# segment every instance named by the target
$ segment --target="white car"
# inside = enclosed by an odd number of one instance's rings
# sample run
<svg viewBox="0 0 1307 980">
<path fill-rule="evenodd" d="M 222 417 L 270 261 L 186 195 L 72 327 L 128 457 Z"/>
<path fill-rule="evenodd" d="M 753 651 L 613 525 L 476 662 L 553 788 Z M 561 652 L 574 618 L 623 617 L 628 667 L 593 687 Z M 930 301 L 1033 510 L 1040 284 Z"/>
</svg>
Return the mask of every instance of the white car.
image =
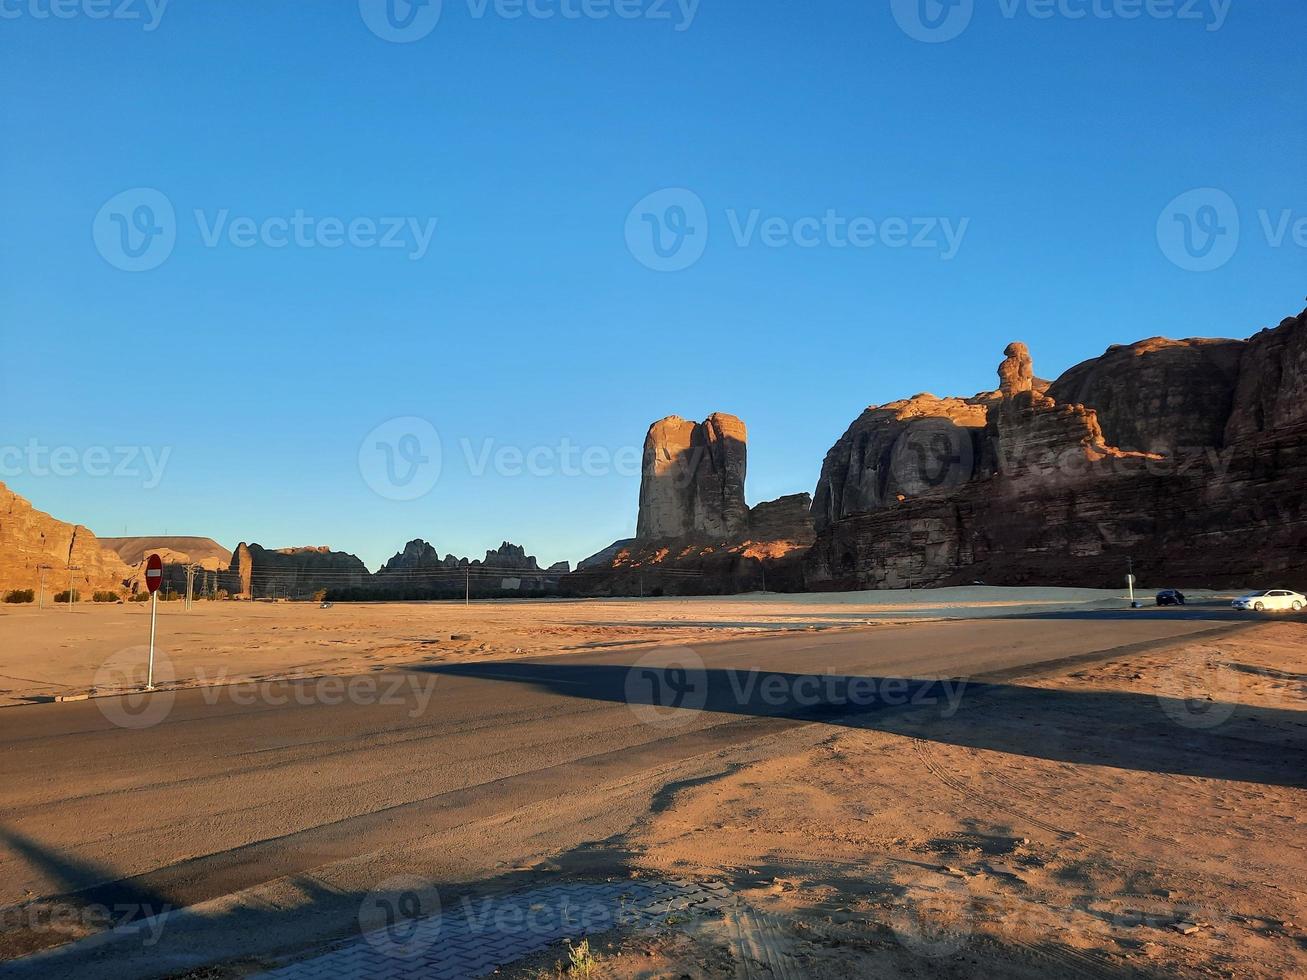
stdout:
<svg viewBox="0 0 1307 980">
<path fill-rule="evenodd" d="M 1307 604 L 1307 596 L 1288 590 L 1268 590 L 1251 593 L 1234 600 L 1232 604 L 1234 609 L 1259 611 L 1274 610 L 1284 610 L 1301 611 Z"/>
</svg>

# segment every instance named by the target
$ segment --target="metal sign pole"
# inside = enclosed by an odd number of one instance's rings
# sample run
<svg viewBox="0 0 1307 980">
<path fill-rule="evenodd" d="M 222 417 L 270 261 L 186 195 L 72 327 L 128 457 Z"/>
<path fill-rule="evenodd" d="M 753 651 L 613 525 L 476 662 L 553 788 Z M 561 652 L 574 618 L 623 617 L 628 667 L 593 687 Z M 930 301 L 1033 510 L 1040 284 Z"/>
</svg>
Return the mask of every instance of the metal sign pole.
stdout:
<svg viewBox="0 0 1307 980">
<path fill-rule="evenodd" d="M 151 617 L 148 670 L 147 677 L 147 690 L 153 690 L 153 672 L 155 653 L 155 642 L 157 615 L 158 595 L 157 591 L 152 593 L 151 602 Z"/>
</svg>

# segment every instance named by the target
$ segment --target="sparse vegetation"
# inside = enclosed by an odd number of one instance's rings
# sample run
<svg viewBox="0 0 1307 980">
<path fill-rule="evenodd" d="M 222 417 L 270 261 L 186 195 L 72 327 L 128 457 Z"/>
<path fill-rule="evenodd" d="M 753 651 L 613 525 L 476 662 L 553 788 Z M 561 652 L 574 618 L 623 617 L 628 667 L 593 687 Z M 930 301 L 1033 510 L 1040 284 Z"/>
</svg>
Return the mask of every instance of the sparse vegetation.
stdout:
<svg viewBox="0 0 1307 980">
<path fill-rule="evenodd" d="M 10 604 L 25 604 L 35 602 L 35 594 L 34 590 L 29 589 L 27 590 L 13 590 L 7 593 L 4 598 L 4 602 Z"/>
<path fill-rule="evenodd" d="M 134 602 L 144 602 L 149 601 L 150 594 L 147 590 L 143 592 L 137 592 L 132 594 L 129 601 Z"/>
<path fill-rule="evenodd" d="M 97 603 L 112 603 L 120 601 L 120 597 L 118 593 L 110 591 L 98 591 L 93 594 L 93 601 Z"/>
<path fill-rule="evenodd" d="M 56 593 L 54 599 L 54 603 L 69 603 L 70 601 L 74 603 L 81 601 L 80 591 L 75 589 L 70 591 L 66 590 Z"/>
</svg>

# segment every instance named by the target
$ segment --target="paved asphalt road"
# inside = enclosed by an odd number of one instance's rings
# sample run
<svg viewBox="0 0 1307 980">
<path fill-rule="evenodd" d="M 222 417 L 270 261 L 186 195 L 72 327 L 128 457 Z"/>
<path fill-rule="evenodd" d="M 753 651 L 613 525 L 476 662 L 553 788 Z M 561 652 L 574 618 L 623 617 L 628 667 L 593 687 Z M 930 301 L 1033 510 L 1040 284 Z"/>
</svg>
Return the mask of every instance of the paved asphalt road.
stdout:
<svg viewBox="0 0 1307 980">
<path fill-rule="evenodd" d="M 264 888 L 326 866 L 370 868 L 368 856 L 401 854 L 427 840 L 465 830 L 454 850 L 463 880 L 492 879 L 516 851 L 514 816 L 542 804 L 561 813 L 589 788 L 636 782 L 652 793 L 684 775 L 682 763 L 850 712 L 897 710 L 884 703 L 933 692 L 943 701 L 952 689 L 881 683 L 881 679 L 986 675 L 1010 684 L 1032 665 L 1155 644 L 1175 637 L 1240 626 L 1221 610 L 1192 609 L 948 622 L 827 632 L 804 632 L 683 647 L 636 648 L 536 660 L 428 667 L 325 680 L 156 694 L 139 715 L 121 698 L 0 709 L 0 908 L 53 896 L 71 904 L 144 909 L 210 907 L 241 890 Z M 327 914 L 308 932 L 297 927 L 312 914 L 290 910 L 261 936 L 258 917 L 231 915 L 229 944 L 210 916 L 205 937 L 172 928 L 157 947 L 119 949 L 111 938 L 61 950 L 51 960 L 9 966 L 16 974 L 130 975 L 191 965 L 221 949 L 249 954 L 327 938 L 347 921 Z M 543 816 L 531 847 L 577 847 L 591 831 L 574 821 L 552 832 Z M 7 955 L 19 953 L 34 916 L 9 916 Z M 864 678 L 856 691 L 843 682 L 798 683 L 803 675 Z M 360 870 L 344 891 L 367 892 L 369 870 Z M 633 816 L 614 801 L 610 815 L 615 826 Z M 766 687 L 750 671 L 776 672 L 781 679 Z"/>
</svg>

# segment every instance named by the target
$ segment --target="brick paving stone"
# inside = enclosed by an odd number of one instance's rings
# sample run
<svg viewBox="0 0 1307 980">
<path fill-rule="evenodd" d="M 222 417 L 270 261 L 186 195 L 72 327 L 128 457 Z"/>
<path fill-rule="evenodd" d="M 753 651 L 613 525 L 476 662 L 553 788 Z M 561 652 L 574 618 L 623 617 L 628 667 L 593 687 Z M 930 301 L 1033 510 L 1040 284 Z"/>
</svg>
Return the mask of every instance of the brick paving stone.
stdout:
<svg viewBox="0 0 1307 980">
<path fill-rule="evenodd" d="M 731 904 L 730 889 L 718 882 L 701 883 L 682 879 L 563 884 L 487 897 L 490 905 L 470 905 L 471 916 L 450 908 L 420 923 L 400 946 L 419 955 L 398 957 L 384 930 L 377 930 L 335 950 L 264 973 L 258 980 L 402 980 L 413 977 L 460 980 L 479 977 L 563 940 L 583 938 L 587 912 L 603 912 L 601 932 L 615 926 L 653 927 L 677 912 L 707 913 Z M 511 921 L 521 925 L 501 929 L 495 911 L 512 910 Z"/>
</svg>

